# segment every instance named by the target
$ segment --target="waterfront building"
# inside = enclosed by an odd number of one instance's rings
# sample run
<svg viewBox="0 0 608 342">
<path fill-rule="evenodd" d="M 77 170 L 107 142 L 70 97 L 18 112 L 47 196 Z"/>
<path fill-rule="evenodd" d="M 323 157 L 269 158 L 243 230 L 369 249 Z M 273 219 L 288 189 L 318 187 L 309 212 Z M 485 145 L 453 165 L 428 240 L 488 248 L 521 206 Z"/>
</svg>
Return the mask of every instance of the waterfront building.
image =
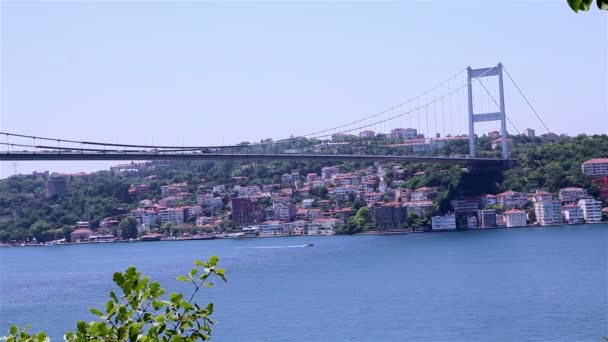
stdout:
<svg viewBox="0 0 608 342">
<path fill-rule="evenodd" d="M 583 219 L 584 217 L 583 213 L 583 209 L 576 204 L 567 204 L 569 205 L 564 205 L 562 209 L 562 212 L 564 216 L 564 223 L 571 224 L 578 224 L 583 223 Z"/>
<path fill-rule="evenodd" d="M 328 219 L 320 219 L 314 220 L 307 225 L 307 235 L 335 235 L 335 226 L 340 223 L 343 223 L 339 220 L 330 218 Z"/>
<path fill-rule="evenodd" d="M 475 216 L 467 216 L 467 228 L 472 229 L 476 229 L 478 228 L 478 224 L 477 217 Z"/>
<path fill-rule="evenodd" d="M 139 226 L 143 226 L 144 229 L 150 229 L 154 225 L 155 225 L 158 219 L 158 213 L 154 210 L 139 208 L 131 211 L 131 215 L 137 220 Z"/>
<path fill-rule="evenodd" d="M 431 220 L 432 222 L 432 230 L 455 230 L 456 228 L 456 218 L 455 214 L 451 213 L 453 214 L 447 214 L 443 216 L 433 216 Z"/>
<path fill-rule="evenodd" d="M 497 204 L 505 208 L 523 208 L 527 202 L 527 200 L 524 194 L 519 192 L 511 191 L 513 190 L 509 190 L 504 192 L 497 195 Z"/>
<path fill-rule="evenodd" d="M 92 231 L 90 229 L 84 228 L 80 228 L 75 230 L 70 234 L 71 240 L 72 242 L 89 240 L 90 236 L 92 235 Z"/>
<path fill-rule="evenodd" d="M 506 226 L 507 227 L 522 227 L 527 225 L 527 216 L 526 212 L 522 210 L 512 209 L 507 211 L 503 214 L 503 215 Z"/>
<path fill-rule="evenodd" d="M 478 216 L 479 224 L 480 228 L 492 228 L 496 227 L 496 211 L 493 209 L 484 209 L 478 211 Z"/>
<path fill-rule="evenodd" d="M 587 198 L 578 200 L 578 204 L 583 211 L 583 215 L 585 222 L 590 223 L 596 222 L 600 222 L 602 218 L 602 211 L 601 202 L 592 198 Z"/>
<path fill-rule="evenodd" d="M 310 183 L 317 180 L 318 179 L 318 175 L 315 173 L 309 173 L 308 175 L 307 173 L 306 180 L 309 184 Z"/>
<path fill-rule="evenodd" d="M 588 160 L 581 165 L 582 172 L 588 176 L 595 177 L 608 176 L 608 158 L 596 158 Z"/>
<path fill-rule="evenodd" d="M 175 225 L 180 225 L 184 223 L 184 207 L 178 208 L 169 208 L 163 209 L 158 211 L 158 219 L 161 225 L 167 223 L 171 223 Z"/>
<path fill-rule="evenodd" d="M 587 198 L 588 196 L 587 190 L 579 187 L 567 187 L 559 190 L 559 200 L 565 203 L 570 203 L 578 201 L 580 199 Z"/>
<path fill-rule="evenodd" d="M 291 235 L 305 235 L 306 228 L 307 224 L 307 221 L 302 220 L 298 220 L 296 221 L 284 224 L 284 225 L 289 231 Z"/>
<path fill-rule="evenodd" d="M 538 201 L 534 203 L 535 212 L 537 221 L 540 225 L 548 225 L 563 224 L 563 219 L 562 206 L 560 201 L 555 201 L 552 200 L 548 201 Z"/>
<path fill-rule="evenodd" d="M 396 228 L 400 226 L 407 221 L 407 207 L 402 206 L 402 204 L 397 202 L 391 202 L 389 203 L 378 203 L 372 206 L 372 214 L 374 218 L 375 225 L 378 227 L 387 227 Z"/>
<path fill-rule="evenodd" d="M 264 237 L 289 235 L 289 233 L 284 231 L 284 226 L 281 222 L 274 220 L 271 221 L 266 221 L 262 222 L 259 226 L 259 235 Z"/>
<path fill-rule="evenodd" d="M 260 235 L 260 228 L 256 226 L 250 226 L 242 228 L 242 231 L 245 235 L 245 237 L 256 237 Z"/>
</svg>

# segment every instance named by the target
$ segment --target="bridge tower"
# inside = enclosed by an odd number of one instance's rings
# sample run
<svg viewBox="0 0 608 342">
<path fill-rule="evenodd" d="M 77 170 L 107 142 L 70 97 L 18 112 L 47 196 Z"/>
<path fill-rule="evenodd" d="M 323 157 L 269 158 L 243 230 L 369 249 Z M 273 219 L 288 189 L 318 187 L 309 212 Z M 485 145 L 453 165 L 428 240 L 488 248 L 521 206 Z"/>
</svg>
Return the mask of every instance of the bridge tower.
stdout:
<svg viewBox="0 0 608 342">
<path fill-rule="evenodd" d="M 500 121 L 501 125 L 500 131 L 502 148 L 502 159 L 504 160 L 508 159 L 508 146 L 506 126 L 506 119 L 503 86 L 503 68 L 500 62 L 496 67 L 476 69 L 467 68 L 468 90 L 469 131 L 469 138 L 470 156 L 474 158 L 476 154 L 475 147 L 475 122 L 496 121 Z M 473 105 L 473 99 L 472 80 L 475 79 L 490 76 L 498 76 L 499 94 L 499 105 L 500 109 L 498 112 L 488 113 L 475 113 Z"/>
</svg>

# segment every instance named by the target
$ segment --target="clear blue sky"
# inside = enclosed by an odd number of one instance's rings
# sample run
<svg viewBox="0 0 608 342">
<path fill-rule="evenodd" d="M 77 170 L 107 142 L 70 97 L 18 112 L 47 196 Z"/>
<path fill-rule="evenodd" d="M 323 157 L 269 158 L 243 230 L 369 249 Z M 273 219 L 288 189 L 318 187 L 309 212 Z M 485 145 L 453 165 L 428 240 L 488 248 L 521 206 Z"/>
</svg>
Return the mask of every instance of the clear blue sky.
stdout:
<svg viewBox="0 0 608 342">
<path fill-rule="evenodd" d="M 28 134 L 127 143 L 216 144 L 284 137 L 293 134 L 304 134 L 369 115 L 420 93 L 469 65 L 475 68 L 504 63 L 554 133 L 608 133 L 607 14 L 594 9 L 588 13 L 573 14 L 564 1 L 546 2 L 496 2 L 306 3 L 100 2 L 1 2 L 1 68 L 0 129 Z M 541 126 L 507 81 L 507 113 L 519 130 L 532 126 L 542 133 Z M 108 163 L 18 163 L 19 173 L 39 169 L 78 171 L 106 167 Z M 12 163 L 3 163 L 1 177 L 14 173 Z"/>
</svg>

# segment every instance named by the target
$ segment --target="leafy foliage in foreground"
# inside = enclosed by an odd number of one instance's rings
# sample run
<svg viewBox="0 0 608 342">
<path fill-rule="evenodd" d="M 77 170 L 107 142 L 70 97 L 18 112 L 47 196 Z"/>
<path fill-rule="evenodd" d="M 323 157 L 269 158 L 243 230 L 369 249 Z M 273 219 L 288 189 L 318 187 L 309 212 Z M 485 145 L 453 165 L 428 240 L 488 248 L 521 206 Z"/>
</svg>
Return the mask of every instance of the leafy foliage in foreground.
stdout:
<svg viewBox="0 0 608 342">
<path fill-rule="evenodd" d="M 113 277 L 114 282 L 122 291 L 122 295 L 118 296 L 114 291 L 110 291 L 110 297 L 103 310 L 91 308 L 90 312 L 99 317 L 99 321 L 86 322 L 82 321 L 77 322 L 76 331 L 66 333 L 64 337 L 67 342 L 92 341 L 188 341 L 209 340 L 212 332 L 211 327 L 214 322 L 210 317 L 213 312 L 213 304 L 209 303 L 202 308 L 194 300 L 197 293 L 203 287 L 213 287 L 210 277 L 216 277 L 226 282 L 225 271 L 217 266 L 219 260 L 217 256 L 211 256 L 207 262 L 196 260 L 194 268 L 186 275 L 178 276 L 177 280 L 193 284 L 193 292 L 187 300 L 182 293 L 171 293 L 167 298 L 163 297 L 166 291 L 158 282 L 150 282 L 149 277 L 142 277 L 135 267 L 129 267 L 124 273 L 116 272 Z M 35 334 L 28 333 L 29 326 L 21 330 L 14 325 L 10 328 L 9 335 L 0 339 L 10 342 L 23 341 L 49 341 L 48 336 L 43 332 Z"/>
<path fill-rule="evenodd" d="M 587 11 L 591 8 L 593 1 L 594 0 L 568 0 L 568 4 L 572 9 L 573 10 L 578 13 L 579 10 L 586 11 Z M 599 9 L 602 10 L 608 10 L 608 0 L 596 0 L 596 4 Z"/>
</svg>

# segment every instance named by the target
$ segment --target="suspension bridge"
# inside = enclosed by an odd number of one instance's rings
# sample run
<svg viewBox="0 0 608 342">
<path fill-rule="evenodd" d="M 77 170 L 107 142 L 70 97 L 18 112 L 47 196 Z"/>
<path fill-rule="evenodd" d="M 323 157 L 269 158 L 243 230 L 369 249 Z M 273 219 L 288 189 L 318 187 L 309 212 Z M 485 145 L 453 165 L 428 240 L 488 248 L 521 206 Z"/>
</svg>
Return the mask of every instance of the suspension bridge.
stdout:
<svg viewBox="0 0 608 342">
<path fill-rule="evenodd" d="M 0 132 L 0 161 L 55 161 L 78 160 L 261 160 L 371 161 L 458 163 L 476 167 L 506 167 L 516 161 L 509 156 L 508 122 L 512 133 L 521 134 L 505 110 L 503 72 L 509 79 L 548 132 L 548 128 L 504 66 L 500 63 L 493 67 L 477 69 L 466 68 L 429 90 L 380 112 L 344 124 L 310 133 L 277 140 L 266 139 L 258 143 L 242 143 L 230 145 L 187 146 L 167 145 L 125 144 L 70 139 L 23 134 L 14 132 Z M 483 129 L 483 124 L 496 138 L 492 146 L 497 152 L 478 151 L 476 147 L 477 130 Z M 468 147 L 468 153 L 440 154 L 444 147 L 451 144 Z"/>
</svg>

